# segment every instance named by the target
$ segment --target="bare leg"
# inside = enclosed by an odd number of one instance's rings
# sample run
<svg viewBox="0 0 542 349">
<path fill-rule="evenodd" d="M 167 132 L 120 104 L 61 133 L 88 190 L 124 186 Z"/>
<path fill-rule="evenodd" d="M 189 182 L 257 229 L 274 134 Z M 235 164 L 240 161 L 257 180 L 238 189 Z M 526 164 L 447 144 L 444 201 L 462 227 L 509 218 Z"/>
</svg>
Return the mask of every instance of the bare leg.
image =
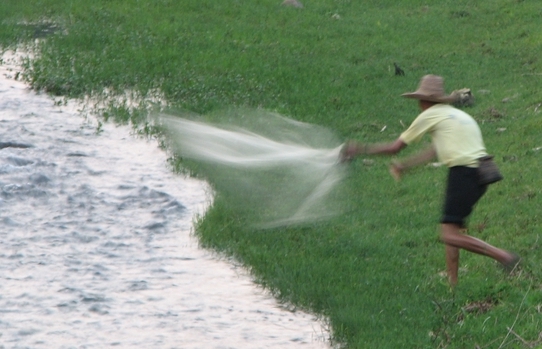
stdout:
<svg viewBox="0 0 542 349">
<path fill-rule="evenodd" d="M 457 282 L 457 278 L 459 255 L 459 249 L 463 249 L 492 258 L 505 265 L 513 261 L 516 257 L 515 255 L 507 251 L 495 247 L 479 239 L 461 233 L 461 228 L 459 225 L 448 223 L 441 224 L 442 230 L 441 240 L 446 244 L 446 256 L 448 277 L 453 287 Z"/>
<path fill-rule="evenodd" d="M 452 287 L 456 285 L 458 279 L 459 257 L 459 248 L 446 244 L 445 247 L 446 251 L 446 255 L 447 273 L 449 282 Z"/>
</svg>

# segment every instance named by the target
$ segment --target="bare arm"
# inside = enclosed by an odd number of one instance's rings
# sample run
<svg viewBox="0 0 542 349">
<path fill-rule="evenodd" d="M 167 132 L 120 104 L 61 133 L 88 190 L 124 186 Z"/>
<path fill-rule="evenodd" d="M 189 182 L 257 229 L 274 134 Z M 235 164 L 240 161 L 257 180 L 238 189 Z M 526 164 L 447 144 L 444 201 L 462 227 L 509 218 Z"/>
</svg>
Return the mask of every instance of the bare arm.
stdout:
<svg viewBox="0 0 542 349">
<path fill-rule="evenodd" d="M 384 155 L 393 155 L 398 153 L 408 145 L 399 138 L 393 142 L 389 143 L 385 143 L 377 144 L 366 145 L 366 154 L 373 155 L 381 154 Z"/>
<path fill-rule="evenodd" d="M 390 172 L 395 179 L 398 180 L 401 178 L 402 173 L 412 167 L 414 167 L 428 162 L 432 159 L 436 157 L 436 150 L 432 144 L 420 152 L 400 162 L 392 162 L 390 168 Z"/>
<path fill-rule="evenodd" d="M 399 138 L 393 142 L 388 143 L 370 144 L 364 144 L 353 141 L 350 141 L 346 143 L 341 152 L 341 161 L 351 161 L 356 157 L 362 154 L 371 155 L 393 155 L 399 152 L 408 145 Z"/>
</svg>

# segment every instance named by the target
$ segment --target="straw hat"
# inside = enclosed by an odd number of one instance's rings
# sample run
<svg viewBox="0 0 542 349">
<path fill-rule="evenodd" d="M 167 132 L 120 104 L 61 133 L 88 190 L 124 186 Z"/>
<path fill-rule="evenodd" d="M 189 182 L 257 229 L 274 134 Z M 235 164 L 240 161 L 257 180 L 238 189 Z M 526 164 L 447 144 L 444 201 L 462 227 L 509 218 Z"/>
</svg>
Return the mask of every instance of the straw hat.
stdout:
<svg viewBox="0 0 542 349">
<path fill-rule="evenodd" d="M 402 94 L 403 97 L 411 98 L 421 100 L 440 103 L 449 103 L 453 102 L 457 99 L 457 95 L 453 94 L 449 95 L 446 95 L 444 89 L 444 81 L 442 77 L 435 75 L 425 75 L 421 80 L 418 88 L 415 92 L 407 93 Z"/>
</svg>

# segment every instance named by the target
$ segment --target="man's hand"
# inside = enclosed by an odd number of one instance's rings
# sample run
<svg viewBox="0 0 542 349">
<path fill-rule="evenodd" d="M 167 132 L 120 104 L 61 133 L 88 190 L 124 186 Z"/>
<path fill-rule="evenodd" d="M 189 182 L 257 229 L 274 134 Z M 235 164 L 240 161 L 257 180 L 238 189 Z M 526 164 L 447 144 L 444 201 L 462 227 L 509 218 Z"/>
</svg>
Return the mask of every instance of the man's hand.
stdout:
<svg viewBox="0 0 542 349">
<path fill-rule="evenodd" d="M 355 141 L 347 141 L 341 150 L 340 155 L 340 162 L 345 162 L 352 161 L 355 157 L 361 153 L 364 146 L 359 143 Z"/>
<path fill-rule="evenodd" d="M 398 162 L 393 161 L 390 165 L 389 170 L 389 171 L 392 176 L 396 181 L 400 181 L 404 167 Z"/>
</svg>

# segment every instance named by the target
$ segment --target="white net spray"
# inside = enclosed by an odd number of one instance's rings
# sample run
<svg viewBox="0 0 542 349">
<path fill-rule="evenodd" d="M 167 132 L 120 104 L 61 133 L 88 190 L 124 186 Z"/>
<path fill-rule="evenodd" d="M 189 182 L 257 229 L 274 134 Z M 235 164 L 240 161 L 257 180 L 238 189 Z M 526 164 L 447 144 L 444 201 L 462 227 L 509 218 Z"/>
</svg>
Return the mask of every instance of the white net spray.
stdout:
<svg viewBox="0 0 542 349">
<path fill-rule="evenodd" d="M 168 143 L 178 156 L 195 161 L 218 192 L 227 195 L 228 203 L 244 214 L 247 221 L 259 228 L 270 228 L 287 225 L 311 223 L 332 217 L 341 211 L 338 189 L 344 174 L 344 166 L 339 163 L 339 155 L 342 145 L 333 133 L 322 127 L 296 121 L 268 111 L 257 109 L 235 109 L 221 112 L 218 116 L 219 122 L 211 122 L 186 118 L 178 113 L 156 113 L 153 119 L 162 127 Z"/>
</svg>

